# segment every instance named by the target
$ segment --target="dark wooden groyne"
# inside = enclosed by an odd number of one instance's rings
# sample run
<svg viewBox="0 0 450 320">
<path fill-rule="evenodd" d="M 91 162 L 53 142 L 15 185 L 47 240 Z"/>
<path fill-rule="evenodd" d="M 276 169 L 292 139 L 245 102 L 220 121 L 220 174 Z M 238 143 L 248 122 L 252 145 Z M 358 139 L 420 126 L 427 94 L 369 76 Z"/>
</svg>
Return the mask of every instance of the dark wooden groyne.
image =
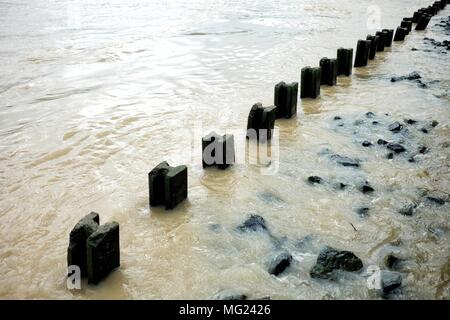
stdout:
<svg viewBox="0 0 450 320">
<path fill-rule="evenodd" d="M 353 67 L 358 68 L 364 67 L 376 58 L 377 52 L 382 52 L 394 42 L 403 41 L 414 28 L 416 31 L 425 30 L 433 16 L 446 7 L 448 0 L 435 1 L 431 6 L 415 11 L 412 17 L 403 18 L 396 30 L 384 29 L 357 42 L 353 63 L 353 48 L 338 48 L 336 58 L 321 58 L 317 67 L 308 66 L 301 69 L 300 99 L 315 99 L 320 97 L 321 85 L 336 86 L 338 76 L 351 77 Z M 88 277 L 88 283 L 97 284 L 113 270 L 120 266 L 119 225 L 116 221 L 100 225 L 99 214 L 92 212 L 80 220 L 70 233 L 67 261 L 68 266 L 78 266 L 82 277 Z M 274 88 L 274 105 L 265 107 L 260 103 L 254 104 L 248 114 L 246 139 L 253 139 L 259 142 L 268 142 L 272 137 L 276 119 L 284 118 L 289 119 L 296 115 L 300 84 L 280 82 Z M 148 173 L 149 206 L 164 206 L 167 211 L 173 209 L 188 197 L 188 168 L 184 165 L 172 167 L 166 162 L 162 162 Z M 221 136 L 213 132 L 202 139 L 202 165 L 204 169 L 215 166 L 221 169 L 226 169 L 233 165 L 235 160 L 234 135 Z M 323 261 L 335 259 L 336 253 L 343 257 L 342 266 L 336 267 L 350 272 L 362 269 L 362 262 L 350 252 L 329 249 L 321 253 Z M 288 255 L 278 259 L 276 265 L 272 267 L 270 273 L 277 275 L 289 265 L 292 258 Z M 312 277 L 323 277 L 323 268 L 319 262 L 310 273 Z M 245 227 L 258 225 L 265 230 L 264 219 L 254 218 Z M 353 264 L 350 268 L 343 268 L 351 260 Z M 311 177 L 314 182 L 320 177 Z"/>
</svg>

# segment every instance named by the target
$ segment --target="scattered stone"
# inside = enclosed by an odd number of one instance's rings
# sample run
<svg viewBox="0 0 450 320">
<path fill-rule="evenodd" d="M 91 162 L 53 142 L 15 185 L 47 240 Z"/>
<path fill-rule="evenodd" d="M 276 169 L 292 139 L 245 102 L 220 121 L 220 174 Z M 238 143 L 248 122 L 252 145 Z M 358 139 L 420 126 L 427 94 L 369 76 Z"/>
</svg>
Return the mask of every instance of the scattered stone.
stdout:
<svg viewBox="0 0 450 320">
<path fill-rule="evenodd" d="M 108 275 L 111 271 L 120 266 L 119 230 L 119 225 L 116 221 L 115 222 L 107 223 L 101 226 L 92 234 L 89 237 L 86 244 L 87 248 L 87 260 L 88 282 L 91 283 L 96 284 Z"/>
<path fill-rule="evenodd" d="M 359 161 L 352 159 L 351 158 L 335 154 L 331 156 L 331 159 L 338 163 L 339 164 L 345 167 L 358 167 L 360 166 Z"/>
<path fill-rule="evenodd" d="M 363 268 L 363 264 L 361 260 L 354 253 L 347 251 L 339 251 L 335 249 L 330 247 L 325 247 L 320 253 L 318 257 L 315 266 L 310 270 L 310 275 L 312 278 L 333 279 L 333 271 L 337 270 L 341 270 L 351 272 L 355 272 L 359 271 Z"/>
<path fill-rule="evenodd" d="M 413 125 L 412 124 L 418 123 L 417 122 L 417 121 L 412 119 L 407 119 L 406 118 L 405 123 Z"/>
<path fill-rule="evenodd" d="M 268 272 L 273 275 L 277 276 L 284 272 L 291 264 L 292 260 L 292 255 L 286 252 L 279 254 L 275 259 L 270 262 L 270 263 Z"/>
<path fill-rule="evenodd" d="M 341 120 L 343 119 L 339 116 L 335 116 L 334 119 L 335 121 L 340 120 Z"/>
<path fill-rule="evenodd" d="M 427 88 L 428 86 L 427 84 L 422 82 L 423 81 L 417 80 L 416 82 L 418 83 L 418 87 L 423 88 Z"/>
<path fill-rule="evenodd" d="M 337 186 L 338 188 L 338 189 L 342 190 L 346 189 L 348 185 L 341 182 L 340 183 L 339 182 Z"/>
<path fill-rule="evenodd" d="M 373 126 L 374 125 L 378 125 L 380 123 L 377 121 L 372 121 Z"/>
<path fill-rule="evenodd" d="M 428 148 L 424 146 L 420 146 L 418 150 L 419 153 L 424 154 L 428 152 Z"/>
<path fill-rule="evenodd" d="M 372 142 L 368 141 L 364 141 L 362 144 L 363 147 L 369 147 L 373 145 Z"/>
<path fill-rule="evenodd" d="M 366 115 L 367 118 L 371 118 L 375 117 L 375 114 L 372 112 L 367 112 Z"/>
<path fill-rule="evenodd" d="M 258 215 L 251 215 L 245 222 L 237 227 L 240 231 L 245 232 L 254 231 L 252 232 L 261 231 L 267 231 L 268 229 L 265 222 L 264 218 Z"/>
<path fill-rule="evenodd" d="M 216 300 L 226 300 L 230 301 L 239 300 L 247 300 L 248 298 L 246 295 L 242 294 L 235 294 L 225 293 L 221 293 L 216 296 Z"/>
<path fill-rule="evenodd" d="M 308 182 L 311 184 L 321 184 L 323 180 L 321 177 L 315 176 L 312 176 L 308 177 Z"/>
<path fill-rule="evenodd" d="M 412 216 L 414 213 L 417 207 L 417 205 L 413 204 L 410 204 L 406 205 L 400 209 L 399 210 L 398 212 L 403 215 L 408 216 Z"/>
<path fill-rule="evenodd" d="M 438 126 L 439 124 L 439 122 L 435 120 L 434 119 L 431 123 L 431 126 L 434 127 Z"/>
<path fill-rule="evenodd" d="M 418 72 L 414 71 L 415 72 L 411 72 L 409 75 L 403 76 L 395 76 L 391 78 L 391 82 L 395 82 L 405 80 L 417 80 L 422 78 Z"/>
<path fill-rule="evenodd" d="M 443 205 L 445 204 L 445 200 L 441 198 L 433 196 L 427 196 L 427 200 L 434 203 L 439 205 Z"/>
<path fill-rule="evenodd" d="M 362 217 L 367 217 L 369 214 L 369 208 L 367 207 L 361 207 L 363 208 L 358 208 L 356 211 L 359 216 Z"/>
<path fill-rule="evenodd" d="M 378 145 L 384 145 L 388 144 L 388 141 L 381 139 L 380 138 L 377 142 Z"/>
<path fill-rule="evenodd" d="M 417 162 L 416 161 L 415 157 L 414 156 L 410 156 L 412 157 L 408 158 L 408 162 L 413 163 Z"/>
<path fill-rule="evenodd" d="M 392 132 L 398 132 L 402 130 L 403 126 L 404 125 L 402 125 L 397 121 L 393 123 L 388 126 L 388 130 Z"/>
<path fill-rule="evenodd" d="M 360 187 L 360 191 L 365 194 L 367 193 L 371 193 L 375 191 L 374 190 L 367 181 Z"/>
<path fill-rule="evenodd" d="M 389 143 L 387 146 L 388 149 L 395 152 L 396 153 L 401 153 L 406 151 L 406 150 L 402 145 L 394 143 Z"/>
<path fill-rule="evenodd" d="M 391 270 L 395 270 L 395 271 L 399 269 L 399 265 L 401 261 L 401 259 L 392 254 L 389 254 L 385 259 L 385 264 L 387 268 Z"/>
<path fill-rule="evenodd" d="M 394 158 L 394 154 L 392 153 L 388 153 L 386 156 L 386 158 L 390 160 Z"/>
<path fill-rule="evenodd" d="M 70 233 L 70 238 L 69 245 L 67 251 L 67 262 L 68 266 L 75 265 L 79 267 L 81 272 L 81 276 L 87 276 L 86 242 L 90 235 L 98 229 L 99 225 L 99 213 L 91 212 L 80 220 L 75 226 Z"/>
<path fill-rule="evenodd" d="M 400 273 L 396 272 L 388 271 L 385 270 L 381 271 L 381 284 L 384 296 L 391 293 L 396 289 L 400 287 L 402 283 L 402 278 Z"/>
<path fill-rule="evenodd" d="M 428 134 L 429 131 L 425 128 L 421 128 L 420 131 L 426 134 Z"/>
</svg>

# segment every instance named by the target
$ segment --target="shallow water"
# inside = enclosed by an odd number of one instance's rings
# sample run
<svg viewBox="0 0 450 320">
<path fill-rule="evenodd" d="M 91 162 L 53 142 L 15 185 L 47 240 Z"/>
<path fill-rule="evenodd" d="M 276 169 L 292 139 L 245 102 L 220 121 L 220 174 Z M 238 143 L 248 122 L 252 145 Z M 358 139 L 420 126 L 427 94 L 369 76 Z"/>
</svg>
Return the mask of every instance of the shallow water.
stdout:
<svg viewBox="0 0 450 320">
<path fill-rule="evenodd" d="M 404 258 L 402 292 L 393 298 L 450 299 L 449 205 L 438 206 L 424 200 L 424 191 L 449 197 L 449 54 L 441 54 L 422 42 L 425 36 L 443 40 L 449 38 L 434 24 L 442 18 L 435 16 L 425 32 L 412 32 L 403 43 L 394 43 L 365 68 L 358 68 L 350 78 L 339 78 L 337 87 L 322 87 L 321 99 L 299 101 L 297 118 L 276 121 L 278 141 L 274 139 L 272 168 L 264 158 L 259 164 L 243 138 L 249 109 L 255 103 L 273 104 L 273 86 L 280 81 L 298 81 L 301 67 L 318 64 L 320 57 L 335 57 L 337 47 L 355 47 L 358 40 L 375 31 L 367 28 L 369 1 L 250 1 L 103 1 L 0 1 L 0 192 L 0 298 L 102 299 L 106 298 L 161 299 L 208 299 L 225 292 L 246 294 L 251 299 L 269 296 L 274 299 L 376 299 L 380 297 L 367 287 L 365 274 L 345 274 L 339 282 L 311 280 L 309 272 L 322 245 L 353 251 L 369 266 L 383 267 L 383 257 L 392 252 Z M 78 220 L 92 210 L 100 213 L 101 222 L 118 220 L 121 230 L 121 267 L 98 286 L 84 286 L 78 293 L 66 289 L 66 254 L 69 232 Z M 189 168 L 189 198 L 171 213 L 148 207 L 147 172 L 164 159 L 172 165 L 187 164 Z M 239 162 L 227 171 L 202 170 L 200 138 L 211 130 L 235 133 Z M 294 257 L 294 263 L 280 278 L 268 275 L 266 263 L 279 249 L 265 234 L 241 234 L 235 228 L 251 214 L 263 215 L 272 233 Z M 429 2 L 416 0 L 378 1 L 382 28 L 395 28 L 405 16 Z M 392 141 L 403 140 L 409 154 L 386 159 L 386 149 L 377 145 L 365 149 L 360 143 L 367 139 L 375 142 L 380 138 Z M 406 75 L 416 69 L 430 85 L 426 90 L 409 81 L 390 83 L 391 75 Z M 361 168 L 342 167 L 331 162 L 326 150 L 359 159 Z M 385 128 L 391 123 L 408 117 L 420 121 L 395 136 Z M 400 215 L 397 210 L 409 201 L 420 204 L 412 217 Z M 355 188 L 367 179 L 376 191 L 366 196 Z M 422 144 L 430 149 L 411 163 L 406 160 Z M 321 176 L 327 183 L 311 187 L 306 180 L 311 175 Z M 418 130 L 434 119 L 440 124 L 425 134 Z M 359 217 L 355 210 L 369 206 L 368 217 Z M 346 191 L 338 190 L 333 186 L 340 181 L 350 185 Z M 299 246 L 298 241 L 309 235 L 306 245 Z M 449 6 L 438 15 L 450 16 Z M 373 120 L 364 115 L 369 111 L 376 113 Z M 341 121 L 332 120 L 339 114 Z"/>
</svg>

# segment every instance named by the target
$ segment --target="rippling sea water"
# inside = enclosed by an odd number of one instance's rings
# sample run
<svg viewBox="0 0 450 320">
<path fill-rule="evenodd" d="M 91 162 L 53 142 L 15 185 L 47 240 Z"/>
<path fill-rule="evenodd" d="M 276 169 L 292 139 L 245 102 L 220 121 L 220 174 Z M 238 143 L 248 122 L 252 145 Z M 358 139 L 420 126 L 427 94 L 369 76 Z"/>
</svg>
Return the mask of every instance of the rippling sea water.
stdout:
<svg viewBox="0 0 450 320">
<path fill-rule="evenodd" d="M 117 299 L 212 298 L 222 292 L 246 294 L 249 298 L 298 299 L 378 299 L 378 295 L 367 288 L 365 274 L 347 275 L 338 282 L 315 281 L 308 276 L 322 244 L 355 252 L 367 266 L 383 266 L 383 257 L 392 252 L 404 258 L 402 292 L 396 298 L 450 299 L 449 206 L 422 202 L 424 191 L 449 196 L 449 57 L 422 43 L 425 36 L 443 40 L 449 38 L 435 25 L 442 17 L 434 17 L 425 32 L 412 32 L 403 43 L 395 43 L 366 68 L 358 68 L 350 78 L 339 78 L 337 87 L 322 87 L 321 99 L 300 101 L 297 118 L 277 121 L 279 165 L 276 175 L 261 174 L 265 164 L 239 163 L 227 171 L 202 170 L 200 138 L 211 130 L 236 133 L 239 157 L 245 156 L 249 147 L 242 138 L 250 106 L 259 101 L 267 105 L 273 104 L 273 86 L 280 81 L 299 81 L 301 67 L 318 64 L 320 57 L 335 57 L 337 47 L 356 47 L 356 41 L 375 31 L 367 24 L 374 12 L 380 11 L 380 28 L 396 28 L 402 19 L 429 2 L 416 0 L 377 1 L 375 9 L 373 1 L 288 0 L 118 1 L 17 0 L 0 2 L 0 236 L 0 298 Z M 85 286 L 77 293 L 66 289 L 66 254 L 69 232 L 77 221 L 92 210 L 100 213 L 101 222 L 118 220 L 121 230 L 121 267 L 98 286 Z M 187 164 L 189 168 L 189 199 L 171 213 L 148 207 L 147 172 L 164 159 L 172 165 Z M 264 216 L 272 232 L 294 256 L 293 266 L 279 278 L 267 274 L 266 264 L 275 251 L 270 239 L 261 234 L 240 234 L 235 228 L 252 213 Z M 410 163 L 404 155 L 388 161 L 385 148 L 363 148 L 360 141 L 382 139 L 403 140 L 410 150 L 424 144 L 430 151 Z M 323 150 L 361 159 L 361 169 L 340 167 L 329 161 Z M 353 185 L 368 179 L 376 192 L 365 196 L 353 188 L 342 192 L 332 187 L 334 180 Z M 405 74 L 417 70 L 429 85 L 425 90 L 408 81 L 390 83 L 391 76 Z M 397 137 L 386 130 L 386 125 L 408 117 L 420 121 Z M 412 218 L 398 214 L 398 208 L 411 201 L 420 204 Z M 331 183 L 312 187 L 305 181 L 309 175 L 319 175 Z M 426 135 L 418 129 L 433 119 L 440 123 Z M 370 207 L 368 217 L 360 217 L 354 212 L 360 207 Z M 310 239 L 306 249 L 297 244 L 304 238 Z M 375 112 L 375 119 L 366 119 L 367 111 Z M 439 15 L 450 16 L 449 7 Z"/>
</svg>

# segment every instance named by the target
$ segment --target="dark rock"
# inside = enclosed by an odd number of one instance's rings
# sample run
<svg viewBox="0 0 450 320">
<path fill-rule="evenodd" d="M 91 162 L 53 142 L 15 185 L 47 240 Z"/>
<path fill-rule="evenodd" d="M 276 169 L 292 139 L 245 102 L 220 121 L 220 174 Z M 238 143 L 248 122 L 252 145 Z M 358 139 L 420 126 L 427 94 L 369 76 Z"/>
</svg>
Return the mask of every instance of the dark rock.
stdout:
<svg viewBox="0 0 450 320">
<path fill-rule="evenodd" d="M 409 81 L 417 80 L 422 78 L 418 72 L 414 71 L 415 72 L 411 72 L 409 75 L 403 76 L 395 76 L 391 78 L 391 82 L 395 82 L 405 80 L 411 80 Z"/>
<path fill-rule="evenodd" d="M 394 154 L 392 153 L 388 153 L 386 156 L 386 158 L 390 160 L 394 158 Z"/>
<path fill-rule="evenodd" d="M 234 294 L 226 293 L 222 293 L 216 296 L 216 300 L 226 300 L 230 301 L 241 300 L 247 300 L 248 298 L 246 295 L 242 294 Z"/>
<path fill-rule="evenodd" d="M 414 156 L 410 156 L 412 157 L 408 158 L 408 162 L 413 163 L 417 162 L 416 161 L 415 157 Z"/>
<path fill-rule="evenodd" d="M 312 176 L 308 177 L 308 182 L 311 184 L 321 184 L 323 180 L 321 177 L 315 176 Z"/>
<path fill-rule="evenodd" d="M 344 190 L 346 188 L 347 188 L 348 185 L 341 182 L 339 183 L 338 183 L 337 187 L 339 188 L 337 189 Z"/>
<path fill-rule="evenodd" d="M 383 292 L 386 295 L 390 293 L 401 286 L 402 282 L 402 278 L 400 273 L 396 272 L 388 271 L 385 270 L 381 271 L 381 284 Z"/>
<path fill-rule="evenodd" d="M 343 119 L 339 116 L 335 116 L 334 119 L 335 121 L 340 120 L 341 120 Z"/>
<path fill-rule="evenodd" d="M 341 165 L 347 167 L 358 167 L 360 166 L 359 161 L 352 159 L 348 157 L 335 154 L 331 156 L 331 159 Z"/>
<path fill-rule="evenodd" d="M 445 200 L 439 197 L 433 196 L 427 196 L 427 200 L 431 202 L 439 205 L 443 205 L 445 204 Z"/>
<path fill-rule="evenodd" d="M 101 226 L 92 234 L 91 234 L 87 240 L 87 259 L 88 281 L 90 283 L 96 284 L 108 275 L 111 271 L 120 266 L 119 226 L 119 225 L 116 221 L 115 222 L 107 223 Z"/>
<path fill-rule="evenodd" d="M 406 150 L 402 145 L 394 143 L 389 143 L 387 146 L 388 149 L 395 152 L 396 153 L 401 153 L 406 151 Z"/>
<path fill-rule="evenodd" d="M 385 264 L 388 269 L 393 270 L 398 270 L 399 268 L 399 264 L 401 263 L 401 259 L 392 254 L 389 254 L 385 259 Z"/>
<path fill-rule="evenodd" d="M 399 208 L 399 213 L 406 216 L 412 216 L 414 213 L 417 207 L 417 205 L 413 204 L 409 204 L 407 205 L 406 205 L 400 209 Z"/>
<path fill-rule="evenodd" d="M 396 121 L 396 122 L 393 123 L 388 126 L 388 130 L 392 132 L 397 132 L 401 131 L 403 127 L 404 126 L 400 124 L 400 123 Z"/>
<path fill-rule="evenodd" d="M 267 231 L 268 229 L 265 221 L 264 218 L 258 215 L 251 215 L 245 222 L 237 227 L 240 231 L 245 232 L 254 231 L 252 232 L 261 231 Z"/>
<path fill-rule="evenodd" d="M 358 208 L 356 211 L 359 216 L 362 217 L 367 217 L 369 214 L 369 208 L 367 207 L 361 207 L 363 208 Z"/>
<path fill-rule="evenodd" d="M 424 146 L 420 146 L 418 150 L 419 153 L 424 154 L 428 152 L 428 148 Z"/>
<path fill-rule="evenodd" d="M 365 194 L 367 193 L 371 193 L 375 191 L 374 190 L 367 181 L 360 187 L 360 191 Z"/>
<path fill-rule="evenodd" d="M 311 269 L 310 274 L 311 278 L 316 278 L 329 279 L 333 278 L 333 271 L 337 270 L 341 270 L 351 272 L 355 272 L 359 271 L 363 268 L 363 264 L 361 260 L 355 255 L 351 252 L 347 251 L 339 251 L 335 249 L 330 247 L 325 247 L 320 253 L 317 259 L 315 266 Z"/>
<path fill-rule="evenodd" d="M 154 206 L 165 205 L 165 209 L 173 209 L 187 197 L 188 191 L 188 182 L 187 167 L 183 165 L 184 166 L 171 167 L 165 160 L 149 172 L 148 177 L 150 206 Z"/>
<path fill-rule="evenodd" d="M 68 266 L 75 265 L 79 267 L 81 272 L 81 276 L 87 276 L 86 243 L 88 237 L 98 229 L 99 223 L 99 214 L 92 211 L 91 213 L 82 218 L 75 226 L 70 233 L 70 238 L 69 245 L 67 251 L 67 262 Z"/>
<path fill-rule="evenodd" d="M 286 252 L 282 252 L 284 253 L 279 254 L 275 259 L 271 261 L 268 270 L 269 273 L 273 275 L 277 276 L 282 273 L 291 265 L 292 259 L 292 255 Z"/>
<path fill-rule="evenodd" d="M 417 122 L 417 121 L 412 119 L 407 119 L 406 118 L 405 123 L 413 125 L 412 124 L 418 123 Z"/>
<path fill-rule="evenodd" d="M 428 134 L 429 131 L 425 128 L 421 128 L 420 131 L 426 134 Z"/>
<path fill-rule="evenodd" d="M 422 78 L 422 76 L 416 71 L 414 71 L 412 72 L 406 76 L 406 80 L 417 80 Z"/>
<path fill-rule="evenodd" d="M 372 121 L 373 126 L 374 125 L 378 125 L 380 123 L 377 121 Z"/>
<path fill-rule="evenodd" d="M 388 141 L 382 140 L 384 139 L 379 139 L 377 142 L 378 145 L 384 145 L 388 144 Z"/>
<path fill-rule="evenodd" d="M 434 119 L 431 123 L 431 126 L 434 127 L 438 126 L 439 122 L 435 120 Z"/>
<path fill-rule="evenodd" d="M 418 87 L 423 88 L 427 88 L 428 86 L 428 85 L 419 80 L 415 81 L 418 83 Z"/>
<path fill-rule="evenodd" d="M 375 114 L 372 112 L 367 112 L 366 115 L 367 118 L 371 118 L 375 117 Z"/>
<path fill-rule="evenodd" d="M 372 142 L 368 141 L 364 141 L 362 144 L 362 146 L 367 147 L 369 147 L 373 145 Z"/>
</svg>

